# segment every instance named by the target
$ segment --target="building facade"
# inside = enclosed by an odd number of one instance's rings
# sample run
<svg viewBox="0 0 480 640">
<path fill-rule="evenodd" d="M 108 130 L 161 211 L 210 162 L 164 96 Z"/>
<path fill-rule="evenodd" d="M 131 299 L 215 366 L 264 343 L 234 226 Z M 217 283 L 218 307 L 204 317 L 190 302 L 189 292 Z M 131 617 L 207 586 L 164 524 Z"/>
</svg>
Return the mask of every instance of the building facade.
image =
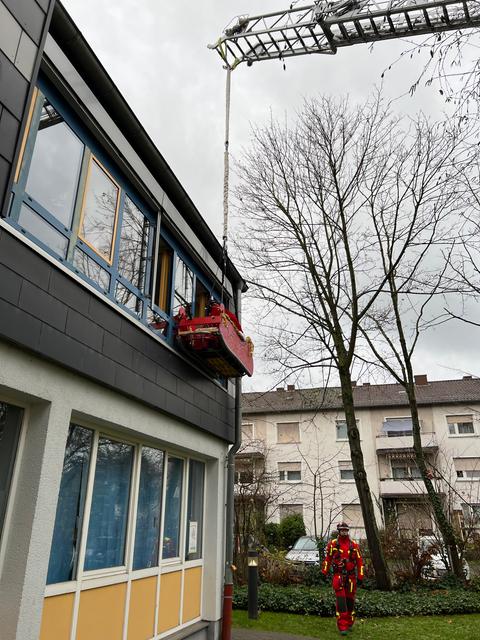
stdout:
<svg viewBox="0 0 480 640">
<path fill-rule="evenodd" d="M 206 369 L 176 345 L 174 318 L 180 305 L 201 316 L 211 298 L 221 299 L 222 248 L 61 4 L 50 0 L 0 0 L 0 639 L 7 640 L 147 640 L 151 638 L 218 638 L 224 565 L 225 456 L 235 436 L 235 385 Z M 238 314 L 244 281 L 228 261 L 223 300 Z"/>
<path fill-rule="evenodd" d="M 243 394 L 243 442 L 237 462 L 237 493 L 255 479 L 265 484 L 263 490 L 269 518 L 277 522 L 292 512 L 303 515 L 308 534 L 327 536 L 340 520 L 348 520 L 356 537 L 364 538 L 364 525 L 354 479 L 340 389 L 299 389 L 289 386 L 272 392 Z M 431 511 L 426 501 L 426 491 L 414 459 L 411 420 L 404 390 L 398 384 L 376 385 L 363 384 L 354 387 L 354 398 L 365 466 L 379 526 L 391 523 L 406 535 L 426 535 L 433 533 L 434 527 Z M 424 375 L 416 377 L 422 442 L 429 470 L 437 490 L 442 496 L 453 520 L 464 531 L 478 530 L 480 523 L 480 380 L 470 378 L 431 382 Z"/>
</svg>

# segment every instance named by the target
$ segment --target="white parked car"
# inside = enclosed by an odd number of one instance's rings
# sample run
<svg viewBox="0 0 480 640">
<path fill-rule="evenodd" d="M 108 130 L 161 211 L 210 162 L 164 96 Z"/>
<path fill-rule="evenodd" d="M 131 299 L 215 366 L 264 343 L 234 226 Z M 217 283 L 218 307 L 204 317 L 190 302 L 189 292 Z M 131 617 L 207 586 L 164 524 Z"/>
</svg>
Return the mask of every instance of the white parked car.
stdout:
<svg viewBox="0 0 480 640">
<path fill-rule="evenodd" d="M 421 538 L 420 537 L 419 546 L 421 551 L 429 551 L 430 555 L 430 558 L 428 562 L 422 570 L 422 577 L 425 579 L 439 579 L 445 576 L 449 571 L 449 562 L 448 555 L 435 538 L 426 536 Z M 463 560 L 463 567 L 466 580 L 470 580 L 470 567 L 464 558 Z"/>
<path fill-rule="evenodd" d="M 310 536 L 302 536 L 295 542 L 294 546 L 290 549 L 286 555 L 286 559 L 294 563 L 311 564 L 319 564 L 319 553 L 317 543 L 315 538 Z"/>
</svg>

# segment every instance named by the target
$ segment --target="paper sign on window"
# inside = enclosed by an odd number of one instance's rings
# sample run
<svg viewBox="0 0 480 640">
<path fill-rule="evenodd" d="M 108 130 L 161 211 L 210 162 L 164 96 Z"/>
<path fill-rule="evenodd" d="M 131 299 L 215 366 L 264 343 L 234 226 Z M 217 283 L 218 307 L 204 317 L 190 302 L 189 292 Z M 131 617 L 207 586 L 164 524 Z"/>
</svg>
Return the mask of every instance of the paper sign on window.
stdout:
<svg viewBox="0 0 480 640">
<path fill-rule="evenodd" d="M 198 524 L 196 521 L 190 521 L 189 526 L 189 535 L 188 554 L 194 554 L 197 552 Z"/>
</svg>

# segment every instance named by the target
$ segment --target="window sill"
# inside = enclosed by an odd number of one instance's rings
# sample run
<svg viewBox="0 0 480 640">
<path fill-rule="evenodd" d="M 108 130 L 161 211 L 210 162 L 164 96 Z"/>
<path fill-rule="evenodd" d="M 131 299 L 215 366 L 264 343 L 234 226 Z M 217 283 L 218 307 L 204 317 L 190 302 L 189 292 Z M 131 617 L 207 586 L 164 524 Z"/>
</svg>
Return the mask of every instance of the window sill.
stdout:
<svg viewBox="0 0 480 640">
<path fill-rule="evenodd" d="M 303 482 L 303 480 L 282 480 L 284 481 L 279 481 L 279 484 L 302 484 Z"/>
<path fill-rule="evenodd" d="M 451 438 L 475 438 L 479 437 L 479 434 L 475 433 L 470 433 L 472 434 L 448 434 L 448 437 Z"/>
<path fill-rule="evenodd" d="M 341 479 L 339 482 L 342 484 L 355 484 L 355 480 L 354 479 L 348 480 Z"/>
<path fill-rule="evenodd" d="M 461 482 L 478 482 L 480 481 L 480 477 L 474 477 L 476 478 L 468 477 L 464 477 L 460 478 L 456 478 L 456 481 Z"/>
</svg>

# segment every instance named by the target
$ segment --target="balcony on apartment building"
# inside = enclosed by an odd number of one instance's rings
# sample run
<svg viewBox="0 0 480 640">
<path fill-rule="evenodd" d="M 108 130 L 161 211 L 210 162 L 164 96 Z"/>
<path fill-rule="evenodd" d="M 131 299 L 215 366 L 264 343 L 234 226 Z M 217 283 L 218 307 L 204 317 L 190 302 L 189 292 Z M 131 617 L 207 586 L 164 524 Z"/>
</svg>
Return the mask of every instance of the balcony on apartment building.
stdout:
<svg viewBox="0 0 480 640">
<path fill-rule="evenodd" d="M 413 450 L 412 427 L 412 423 L 411 418 L 386 418 L 383 423 L 381 432 L 376 437 L 376 450 L 377 454 L 387 453 L 395 451 L 404 451 Z M 438 450 L 438 445 L 435 433 L 431 432 L 429 433 L 421 433 L 421 437 L 422 447 L 427 451 L 434 451 Z"/>
<path fill-rule="evenodd" d="M 422 480 L 418 478 L 402 478 L 402 479 L 390 477 L 380 478 L 380 496 L 385 497 L 423 495 L 427 493 L 425 486 Z"/>
</svg>

